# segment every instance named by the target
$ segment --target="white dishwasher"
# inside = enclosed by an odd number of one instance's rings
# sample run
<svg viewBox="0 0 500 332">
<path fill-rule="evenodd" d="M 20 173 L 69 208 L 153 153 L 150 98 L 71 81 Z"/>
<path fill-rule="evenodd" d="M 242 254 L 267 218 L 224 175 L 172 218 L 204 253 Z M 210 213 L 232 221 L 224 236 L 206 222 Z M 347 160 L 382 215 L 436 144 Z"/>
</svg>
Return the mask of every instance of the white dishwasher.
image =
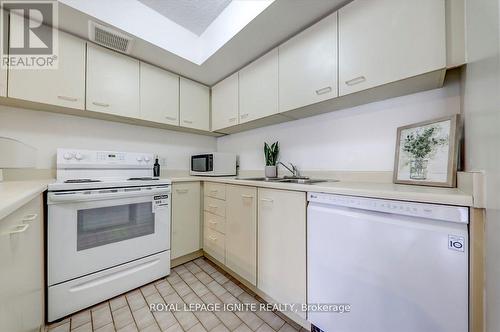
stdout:
<svg viewBox="0 0 500 332">
<path fill-rule="evenodd" d="M 308 319 L 315 327 L 330 332 L 468 332 L 468 233 L 469 211 L 466 207 L 449 206 L 315 193 L 308 193 L 307 226 L 307 291 L 309 308 L 316 304 L 343 304 L 350 312 L 308 310 Z"/>
</svg>

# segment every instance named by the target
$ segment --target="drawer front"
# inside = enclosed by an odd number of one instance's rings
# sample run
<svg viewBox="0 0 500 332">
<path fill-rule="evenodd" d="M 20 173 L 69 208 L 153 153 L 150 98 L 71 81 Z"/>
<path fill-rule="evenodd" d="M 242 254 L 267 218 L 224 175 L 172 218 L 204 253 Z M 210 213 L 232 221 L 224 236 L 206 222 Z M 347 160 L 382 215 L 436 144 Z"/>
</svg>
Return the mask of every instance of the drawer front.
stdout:
<svg viewBox="0 0 500 332">
<path fill-rule="evenodd" d="M 209 182 L 205 182 L 204 185 L 204 195 L 210 197 L 217 198 L 223 200 L 227 199 L 226 198 L 226 189 L 225 184 Z"/>
<path fill-rule="evenodd" d="M 225 264 L 225 235 L 212 229 L 205 227 L 204 230 L 204 250 L 209 254 L 220 262 Z"/>
<path fill-rule="evenodd" d="M 215 214 L 219 216 L 224 217 L 226 216 L 226 202 L 222 200 L 209 197 L 205 197 L 204 207 L 204 211 L 206 211 Z"/>
<path fill-rule="evenodd" d="M 209 212 L 204 211 L 204 225 L 209 228 L 217 231 L 223 234 L 225 234 L 225 222 L 226 224 L 225 218 Z"/>
<path fill-rule="evenodd" d="M 17 230 L 16 227 L 18 226 L 22 226 L 26 224 L 35 224 L 40 223 L 41 217 L 41 197 L 39 196 L 29 202 L 0 221 L 0 233 L 9 233 Z"/>
</svg>

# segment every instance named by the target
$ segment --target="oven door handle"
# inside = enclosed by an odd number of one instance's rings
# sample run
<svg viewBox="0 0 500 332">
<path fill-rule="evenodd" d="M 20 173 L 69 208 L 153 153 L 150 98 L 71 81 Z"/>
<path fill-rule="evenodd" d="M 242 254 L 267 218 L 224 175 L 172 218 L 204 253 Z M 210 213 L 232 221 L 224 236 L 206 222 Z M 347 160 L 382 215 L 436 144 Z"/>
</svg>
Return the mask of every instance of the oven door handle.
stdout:
<svg viewBox="0 0 500 332">
<path fill-rule="evenodd" d="M 128 191 L 110 192 L 110 190 L 103 189 L 102 192 L 87 194 L 79 192 L 51 193 L 48 194 L 48 204 L 55 203 L 68 203 L 77 202 L 92 201 L 101 200 L 118 199 L 125 198 L 150 196 L 160 194 L 170 194 L 170 192 L 164 188 L 159 188 L 157 189 L 143 189 L 135 191 Z"/>
</svg>

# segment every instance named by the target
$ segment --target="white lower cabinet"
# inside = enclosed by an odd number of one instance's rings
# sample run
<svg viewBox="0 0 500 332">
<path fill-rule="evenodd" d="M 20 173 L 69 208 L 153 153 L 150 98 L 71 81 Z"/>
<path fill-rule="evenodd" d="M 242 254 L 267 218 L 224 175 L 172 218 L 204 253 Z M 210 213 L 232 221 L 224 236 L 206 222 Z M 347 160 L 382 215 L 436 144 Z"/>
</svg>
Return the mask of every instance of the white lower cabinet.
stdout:
<svg viewBox="0 0 500 332">
<path fill-rule="evenodd" d="M 226 192 L 226 224 L 225 229 L 226 237 L 225 241 L 226 251 L 226 266 L 236 273 L 250 282 L 251 284 L 256 285 L 257 225 L 257 190 L 255 187 L 227 185 Z"/>
<path fill-rule="evenodd" d="M 198 251 L 201 247 L 201 221 L 200 212 L 201 208 L 200 203 L 201 197 L 200 186 L 200 182 L 190 182 L 186 183 L 174 183 L 172 186 L 172 230 L 171 253 L 171 258 L 173 259 Z"/>
<path fill-rule="evenodd" d="M 257 287 L 278 303 L 291 303 L 302 304 L 306 303 L 306 193 L 271 189 L 258 188 L 258 269 Z M 305 319 L 305 313 L 299 312 L 299 316 Z"/>
<path fill-rule="evenodd" d="M 31 331 L 39 331 L 44 322 L 43 275 L 43 233 L 42 228 L 43 214 L 40 195 L 0 221 L 0 331 L 26 332 Z"/>
</svg>

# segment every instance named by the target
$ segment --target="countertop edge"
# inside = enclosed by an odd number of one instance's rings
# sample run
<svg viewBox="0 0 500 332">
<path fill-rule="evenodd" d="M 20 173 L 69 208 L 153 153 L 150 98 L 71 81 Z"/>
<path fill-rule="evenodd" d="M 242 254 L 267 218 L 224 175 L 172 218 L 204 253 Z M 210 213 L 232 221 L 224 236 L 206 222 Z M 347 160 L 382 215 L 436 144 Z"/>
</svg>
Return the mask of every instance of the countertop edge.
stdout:
<svg viewBox="0 0 500 332">
<path fill-rule="evenodd" d="M 409 192 L 382 189 L 334 187 L 325 187 L 320 184 L 297 184 L 256 181 L 217 177 L 204 177 L 195 176 L 191 177 L 170 177 L 172 184 L 186 182 L 196 182 L 201 181 L 250 186 L 266 188 L 297 191 L 325 193 L 372 198 L 406 201 L 435 204 L 474 207 L 474 203 L 473 196 L 461 191 L 456 188 L 441 188 L 425 187 L 426 192 Z M 456 190 L 454 194 L 438 192 L 447 189 Z M 342 184 L 348 184 L 359 185 L 359 183 L 349 182 L 343 182 Z M 394 185 L 400 188 L 405 188 L 409 185 Z M 407 187 L 415 190 L 416 185 Z M 393 185 L 383 183 L 379 185 Z M 429 192 L 433 190 L 437 191 L 435 193 Z M 368 185 L 372 186 L 375 184 L 371 183 Z"/>
</svg>

